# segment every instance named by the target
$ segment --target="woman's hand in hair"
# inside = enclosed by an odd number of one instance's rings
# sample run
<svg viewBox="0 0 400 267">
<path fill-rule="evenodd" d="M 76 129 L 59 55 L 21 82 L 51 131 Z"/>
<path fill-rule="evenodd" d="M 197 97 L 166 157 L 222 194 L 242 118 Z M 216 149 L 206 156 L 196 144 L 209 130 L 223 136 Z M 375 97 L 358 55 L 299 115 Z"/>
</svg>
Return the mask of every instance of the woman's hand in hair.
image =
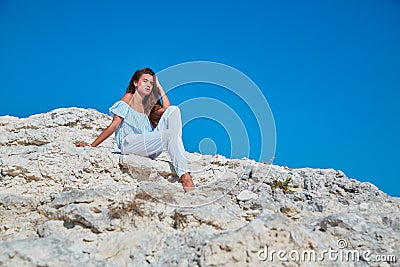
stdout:
<svg viewBox="0 0 400 267">
<path fill-rule="evenodd" d="M 160 92 L 164 90 L 163 89 L 161 85 L 157 76 L 155 74 L 153 77 L 154 86 L 158 88 Z"/>
<path fill-rule="evenodd" d="M 168 108 L 171 104 L 169 100 L 169 99 L 164 91 L 164 90 L 161 85 L 157 76 L 155 74 L 154 76 L 154 82 L 155 86 L 158 90 L 158 94 L 159 93 L 162 100 L 163 107 L 164 109 Z"/>
<path fill-rule="evenodd" d="M 163 88 L 160 83 L 159 79 L 155 74 L 153 77 L 154 85 L 154 87 L 157 91 L 160 97 L 163 97 L 161 96 L 165 95 L 164 89 Z"/>
</svg>

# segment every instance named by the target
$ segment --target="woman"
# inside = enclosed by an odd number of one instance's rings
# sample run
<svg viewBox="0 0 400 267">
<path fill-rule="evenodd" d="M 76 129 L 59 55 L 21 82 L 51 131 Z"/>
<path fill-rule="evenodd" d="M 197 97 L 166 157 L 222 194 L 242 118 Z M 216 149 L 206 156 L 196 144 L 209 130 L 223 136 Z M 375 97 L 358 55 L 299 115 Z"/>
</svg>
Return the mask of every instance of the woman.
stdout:
<svg viewBox="0 0 400 267">
<path fill-rule="evenodd" d="M 131 79 L 125 95 L 109 109 L 114 118 L 109 126 L 104 130 L 90 146 L 94 147 L 100 144 L 115 132 L 116 140 L 118 146 L 121 150 L 121 154 L 134 154 L 147 157 L 154 159 L 161 154 L 162 151 L 168 151 L 170 155 L 175 169 L 185 192 L 192 190 L 194 186 L 188 167 L 181 135 L 182 128 L 180 111 L 178 107 L 171 105 L 169 100 L 153 71 L 149 68 L 144 68 L 135 72 Z M 76 146 L 89 146 L 87 143 L 77 143 Z M 162 106 L 159 101 L 160 95 L 162 99 Z"/>
</svg>

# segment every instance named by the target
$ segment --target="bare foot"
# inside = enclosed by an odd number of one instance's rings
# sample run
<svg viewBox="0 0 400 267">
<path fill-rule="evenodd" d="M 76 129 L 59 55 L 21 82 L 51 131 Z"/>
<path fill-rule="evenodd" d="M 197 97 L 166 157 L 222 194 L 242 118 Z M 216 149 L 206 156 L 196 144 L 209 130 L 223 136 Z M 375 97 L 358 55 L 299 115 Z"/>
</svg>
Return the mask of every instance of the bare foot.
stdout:
<svg viewBox="0 0 400 267">
<path fill-rule="evenodd" d="M 185 192 L 185 193 L 190 191 L 194 189 L 194 184 L 191 175 L 188 173 L 186 173 L 182 175 L 179 180 L 182 185 Z"/>
</svg>

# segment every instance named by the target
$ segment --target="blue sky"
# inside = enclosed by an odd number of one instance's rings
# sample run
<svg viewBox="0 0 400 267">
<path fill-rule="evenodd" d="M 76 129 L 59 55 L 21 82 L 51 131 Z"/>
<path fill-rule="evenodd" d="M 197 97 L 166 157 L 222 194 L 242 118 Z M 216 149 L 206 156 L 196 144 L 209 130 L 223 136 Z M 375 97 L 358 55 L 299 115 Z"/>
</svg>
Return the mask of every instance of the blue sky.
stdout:
<svg viewBox="0 0 400 267">
<path fill-rule="evenodd" d="M 400 62 L 400 3 L 394 0 L 326 1 L 145 1 L 9 1 L 1 0 L 0 5 L 0 70 L 1 102 L 0 115 L 11 115 L 23 117 L 61 107 L 77 107 L 94 108 L 104 113 L 124 93 L 130 77 L 136 69 L 149 66 L 157 72 L 175 64 L 199 60 L 223 63 L 242 72 L 255 82 L 267 99 L 275 120 L 277 137 L 275 163 L 292 167 L 333 168 L 343 170 L 349 177 L 373 183 L 389 195 L 400 196 L 398 165 L 400 145 L 399 114 Z M 184 131 L 185 146 L 190 151 L 198 150 L 198 141 L 208 137 L 213 139 L 218 148 L 216 152 L 224 154 L 229 146 L 224 128 L 211 121 L 193 121 Z M 220 99 L 224 94 L 211 85 L 192 85 L 170 97 L 175 105 L 193 97 L 214 97 Z M 257 127 L 250 116 L 243 116 L 247 128 Z M 246 113 L 246 107 L 241 108 L 238 100 L 230 100 L 229 104 Z M 252 151 L 257 154 L 260 148 L 256 144 Z"/>
</svg>

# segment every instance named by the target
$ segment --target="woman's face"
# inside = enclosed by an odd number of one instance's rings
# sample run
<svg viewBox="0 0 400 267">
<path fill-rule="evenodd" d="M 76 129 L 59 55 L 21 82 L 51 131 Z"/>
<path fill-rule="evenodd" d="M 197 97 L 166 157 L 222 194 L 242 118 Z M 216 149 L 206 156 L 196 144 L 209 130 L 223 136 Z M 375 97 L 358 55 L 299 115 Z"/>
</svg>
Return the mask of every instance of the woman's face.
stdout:
<svg viewBox="0 0 400 267">
<path fill-rule="evenodd" d="M 153 86 L 153 76 L 149 74 L 143 74 L 139 79 L 139 80 L 134 82 L 134 83 L 136 87 L 136 91 L 141 95 L 146 96 L 150 94 L 152 90 Z"/>
</svg>

